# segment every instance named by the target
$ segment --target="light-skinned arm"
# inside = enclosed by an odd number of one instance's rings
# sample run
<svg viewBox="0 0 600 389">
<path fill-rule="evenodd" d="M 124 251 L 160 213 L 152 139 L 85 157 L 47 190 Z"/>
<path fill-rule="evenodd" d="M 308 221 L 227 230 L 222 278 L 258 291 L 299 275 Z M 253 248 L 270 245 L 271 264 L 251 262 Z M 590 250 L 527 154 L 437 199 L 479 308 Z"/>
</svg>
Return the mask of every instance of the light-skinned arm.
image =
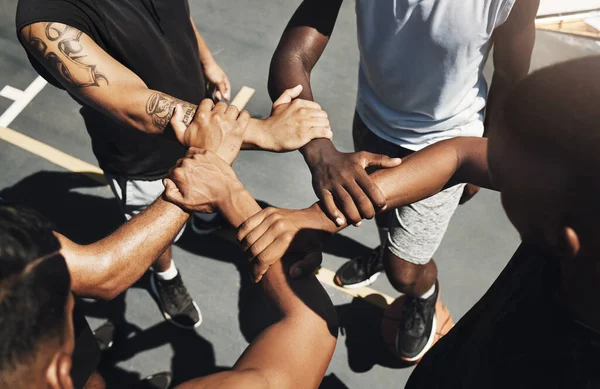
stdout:
<svg viewBox="0 0 600 389">
<path fill-rule="evenodd" d="M 291 263 L 284 259 L 273 266 L 270 272 L 263 278 L 261 285 L 268 300 L 280 314 L 281 319 L 266 329 L 250 344 L 231 371 L 216 374 L 187 382 L 176 388 L 183 389 L 218 388 L 303 389 L 317 388 L 322 380 L 335 348 L 337 333 L 337 320 L 335 310 L 327 294 L 313 275 L 301 280 L 292 280 L 287 275 Z M 228 164 L 210 151 L 191 149 L 186 158 L 172 170 L 165 195 L 178 204 L 185 204 L 197 210 L 218 210 L 234 226 L 238 226 L 249 217 L 261 211 L 260 207 L 239 182 Z M 215 179 L 197 181 L 197 177 L 204 177 L 208 174 Z M 193 181 L 203 184 L 189 185 L 185 184 Z M 213 175 L 212 171 L 220 171 L 219 175 Z"/>
<path fill-rule="evenodd" d="M 188 127 L 196 118 L 197 105 L 149 88 L 142 79 L 103 50 L 89 36 L 73 27 L 61 23 L 49 22 L 39 22 L 25 26 L 19 33 L 19 38 L 28 51 L 72 94 L 80 100 L 124 125 L 149 134 L 158 134 L 169 133 L 169 123 L 177 105 L 181 105 L 182 121 Z M 302 100 L 284 103 L 266 120 L 251 119 L 244 134 L 244 146 L 279 152 L 297 149 L 313 138 L 321 136 L 330 137 L 329 123 L 326 114 L 315 103 Z M 292 90 L 281 94 L 291 101 L 301 92 Z M 197 124 L 189 131 L 214 131 L 214 128 L 205 128 Z M 187 147 L 204 145 L 186 143 L 181 136 L 176 138 Z"/>
</svg>

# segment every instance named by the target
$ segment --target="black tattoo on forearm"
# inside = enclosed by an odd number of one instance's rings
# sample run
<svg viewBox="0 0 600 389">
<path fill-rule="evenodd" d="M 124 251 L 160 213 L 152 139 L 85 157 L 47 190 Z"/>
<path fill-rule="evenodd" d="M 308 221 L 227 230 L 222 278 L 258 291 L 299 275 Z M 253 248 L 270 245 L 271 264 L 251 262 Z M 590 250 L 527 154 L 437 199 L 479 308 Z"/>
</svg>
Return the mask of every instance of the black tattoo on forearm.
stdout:
<svg viewBox="0 0 600 389">
<path fill-rule="evenodd" d="M 28 26 L 26 43 L 33 54 L 46 62 L 50 69 L 55 70 L 62 79 L 70 86 L 76 88 L 82 88 L 92 86 L 100 86 L 102 80 L 107 86 L 109 83 L 108 78 L 96 70 L 96 64 L 86 63 L 86 54 L 83 46 L 80 41 L 83 32 L 61 23 L 45 23 L 44 36 L 46 37 L 34 36 L 32 27 Z M 48 44 L 44 41 L 47 40 Z"/>
<path fill-rule="evenodd" d="M 146 110 L 147 114 L 151 116 L 153 125 L 160 130 L 164 130 L 173 116 L 176 105 L 180 104 L 183 110 L 183 122 L 186 126 L 190 124 L 197 109 L 197 106 L 183 101 L 162 93 L 157 92 L 150 95 L 149 99 L 147 101 Z"/>
</svg>

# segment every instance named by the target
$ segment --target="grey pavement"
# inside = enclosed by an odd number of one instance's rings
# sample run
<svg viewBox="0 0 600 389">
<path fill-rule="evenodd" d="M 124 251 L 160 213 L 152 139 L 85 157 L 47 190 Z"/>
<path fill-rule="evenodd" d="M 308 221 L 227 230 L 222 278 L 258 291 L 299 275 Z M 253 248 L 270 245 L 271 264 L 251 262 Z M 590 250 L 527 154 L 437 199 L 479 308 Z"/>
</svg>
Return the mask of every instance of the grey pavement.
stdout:
<svg viewBox="0 0 600 389">
<path fill-rule="evenodd" d="M 109 374 L 111 388 L 127 387 L 133 378 L 171 369 L 177 382 L 231 367 L 260 327 L 260 300 L 256 289 L 250 282 L 241 263 L 242 256 L 236 246 L 215 236 L 198 237 L 188 231 L 174 250 L 174 256 L 188 287 L 202 309 L 204 322 L 197 332 L 180 330 L 164 322 L 147 289 L 147 280 L 143 279 L 125 294 L 111 303 L 84 301 L 84 307 L 93 328 L 109 316 L 118 323 L 119 337 L 113 351 L 106 356 L 103 370 Z M 213 53 L 232 81 L 234 92 L 244 85 L 254 87 L 257 92 L 246 108 L 255 116 L 264 117 L 270 113 L 270 102 L 266 89 L 269 61 L 285 25 L 299 2 L 212 0 L 190 0 L 192 15 Z M 0 141 L 0 191 L 8 200 L 17 199 L 33 206 L 49 217 L 61 232 L 79 242 L 90 242 L 105 235 L 119 225 L 120 215 L 109 189 L 59 167 L 13 145 Z M 519 237 L 503 213 L 498 194 L 483 190 L 470 202 L 459 208 L 435 257 L 440 270 L 441 296 L 456 321 L 480 298 L 510 258 L 519 243 Z M 412 370 L 397 363 L 385 350 L 379 340 L 380 309 L 332 288 L 327 288 L 339 312 L 343 330 L 322 388 L 382 388 L 403 387 Z M 358 60 L 353 1 L 344 2 L 331 42 L 313 73 L 312 84 L 315 97 L 329 113 L 335 135 L 334 143 L 341 150 L 352 151 L 351 126 L 355 98 Z M 249 151 L 241 153 L 233 168 L 256 198 L 277 206 L 293 208 L 307 207 L 315 200 L 310 175 L 299 153 L 277 154 Z M 9 126 L 13 129 L 90 163 L 96 163 L 77 105 L 66 93 L 47 85 Z M 37 77 L 15 37 L 14 26 L 15 0 L 0 0 L 0 90 L 5 84 L 23 90 Z M 596 41 L 539 31 L 533 58 L 533 69 L 571 58 L 600 53 L 600 45 Z M 359 228 L 350 228 L 329 241 L 323 265 L 334 271 L 349 257 L 375 246 L 378 242 L 374 222 L 368 221 Z M 391 296 L 397 295 L 383 276 L 372 287 Z M 0 115 L 11 104 L 10 100 L 0 97 Z M 489 63 L 485 75 L 492 74 Z"/>
</svg>

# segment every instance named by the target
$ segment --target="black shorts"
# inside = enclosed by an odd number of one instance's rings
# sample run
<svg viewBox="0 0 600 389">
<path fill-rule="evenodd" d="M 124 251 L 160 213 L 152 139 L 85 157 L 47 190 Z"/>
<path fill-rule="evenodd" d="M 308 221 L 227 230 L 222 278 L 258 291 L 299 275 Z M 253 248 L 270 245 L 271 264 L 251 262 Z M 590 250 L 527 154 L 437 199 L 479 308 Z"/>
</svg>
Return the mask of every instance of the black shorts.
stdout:
<svg viewBox="0 0 600 389">
<path fill-rule="evenodd" d="M 82 389 L 90 377 L 97 369 L 101 355 L 101 351 L 96 341 L 94 334 L 89 326 L 85 317 L 76 305 L 73 312 L 73 319 L 75 340 L 75 344 L 72 361 L 71 375 L 75 389 Z"/>
</svg>

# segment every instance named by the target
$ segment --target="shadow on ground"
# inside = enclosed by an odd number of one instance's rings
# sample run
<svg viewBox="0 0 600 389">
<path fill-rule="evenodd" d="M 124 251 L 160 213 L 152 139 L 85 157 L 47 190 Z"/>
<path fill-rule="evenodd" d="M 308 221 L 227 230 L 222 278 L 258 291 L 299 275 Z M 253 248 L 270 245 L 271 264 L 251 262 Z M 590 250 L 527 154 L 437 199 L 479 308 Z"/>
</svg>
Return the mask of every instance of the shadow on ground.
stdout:
<svg viewBox="0 0 600 389">
<path fill-rule="evenodd" d="M 88 317 L 107 318 L 116 326 L 115 346 L 104 355 L 100 369 L 111 388 L 131 387 L 140 377 L 138 373 L 127 371 L 115 365 L 119 362 L 129 359 L 137 353 L 167 344 L 172 347 L 173 355 L 171 367 L 175 384 L 197 377 L 221 371 L 228 368 L 216 366 L 213 345 L 193 331 L 182 330 L 166 322 L 162 322 L 144 331 L 125 319 L 125 292 L 110 302 L 87 300 L 80 301 L 81 308 Z M 0 190 L 0 196 L 8 203 L 18 203 L 35 209 L 54 223 L 56 230 L 78 243 L 85 244 L 99 240 L 112 232 L 124 221 L 114 199 L 85 194 L 80 192 L 103 185 L 79 173 L 41 171 L 24 179 L 12 186 Z M 261 288 L 251 282 L 243 255 L 234 239 L 233 229 L 226 229 L 216 234 L 197 236 L 189 227 L 177 244 L 182 249 L 207 258 L 234 263 L 240 275 L 240 286 L 238 304 L 240 330 L 248 343 L 278 317 L 264 302 Z M 366 372 L 376 364 L 393 367 L 401 367 L 383 345 L 379 337 L 379 331 L 382 309 L 361 299 L 354 299 L 351 303 L 337 307 L 341 327 L 346 336 L 350 368 L 356 372 Z M 335 235 L 326 242 L 324 251 L 340 257 L 352 257 L 369 251 L 368 247 L 342 235 Z M 321 389 L 347 388 L 334 374 L 324 377 Z M 147 274 L 132 287 L 150 290 Z M 262 207 L 269 205 L 263 202 Z"/>
</svg>

